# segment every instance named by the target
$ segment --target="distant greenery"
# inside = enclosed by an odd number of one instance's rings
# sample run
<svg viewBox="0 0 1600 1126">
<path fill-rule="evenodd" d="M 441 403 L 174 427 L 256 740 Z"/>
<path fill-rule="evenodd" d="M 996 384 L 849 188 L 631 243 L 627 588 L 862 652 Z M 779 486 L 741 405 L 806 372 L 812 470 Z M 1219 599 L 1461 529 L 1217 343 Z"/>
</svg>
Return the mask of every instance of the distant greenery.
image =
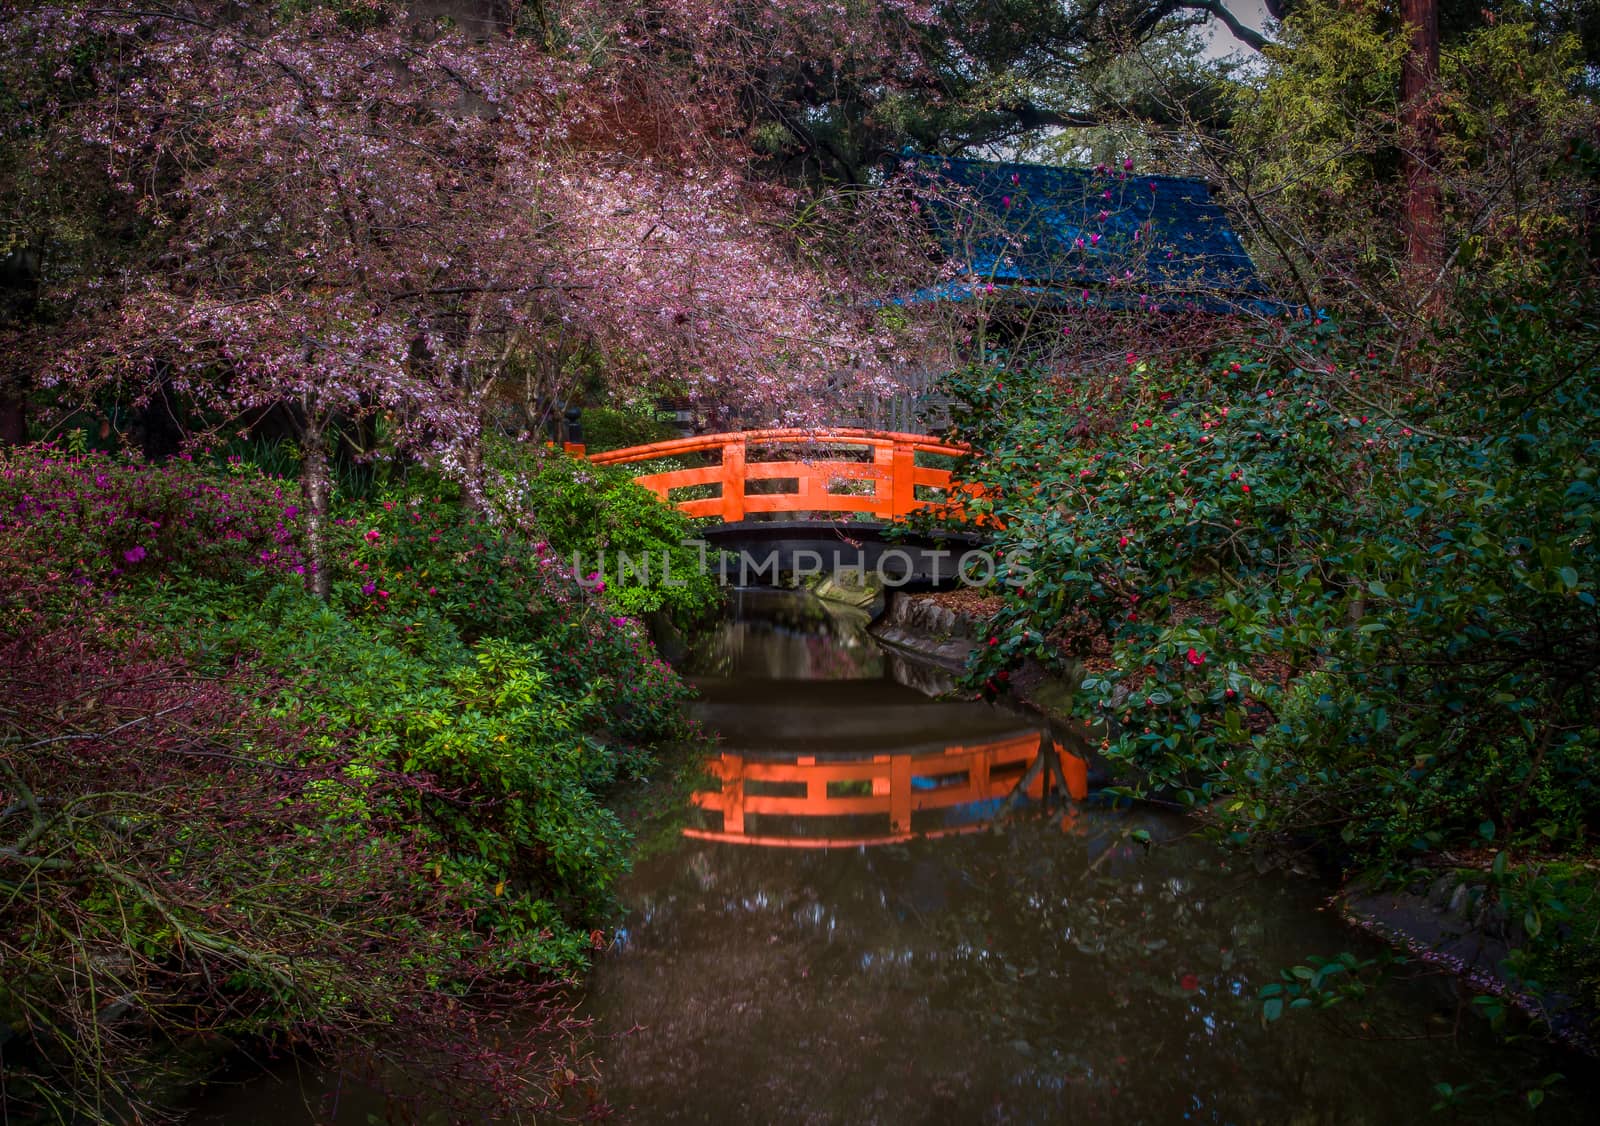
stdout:
<svg viewBox="0 0 1600 1126">
<path fill-rule="evenodd" d="M 666 414 L 652 406 L 641 405 L 630 407 L 591 407 L 583 411 L 581 420 L 584 444 L 592 453 L 643 445 L 675 438 L 679 435 Z"/>
</svg>

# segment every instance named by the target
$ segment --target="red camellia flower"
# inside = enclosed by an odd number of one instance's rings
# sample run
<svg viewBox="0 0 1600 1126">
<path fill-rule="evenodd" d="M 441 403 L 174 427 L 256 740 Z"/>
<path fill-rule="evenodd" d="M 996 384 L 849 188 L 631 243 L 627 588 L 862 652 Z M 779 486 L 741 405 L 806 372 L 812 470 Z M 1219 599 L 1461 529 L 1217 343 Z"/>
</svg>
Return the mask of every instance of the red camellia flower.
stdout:
<svg viewBox="0 0 1600 1126">
<path fill-rule="evenodd" d="M 1189 664 L 1197 667 L 1203 665 L 1205 660 L 1204 655 L 1198 652 L 1195 648 L 1191 647 L 1186 654 L 1186 659 Z"/>
<path fill-rule="evenodd" d="M 1188 973 L 1181 976 L 1179 980 L 1179 984 L 1182 989 L 1186 991 L 1191 992 L 1198 990 L 1200 983 L 1196 974 Z"/>
</svg>

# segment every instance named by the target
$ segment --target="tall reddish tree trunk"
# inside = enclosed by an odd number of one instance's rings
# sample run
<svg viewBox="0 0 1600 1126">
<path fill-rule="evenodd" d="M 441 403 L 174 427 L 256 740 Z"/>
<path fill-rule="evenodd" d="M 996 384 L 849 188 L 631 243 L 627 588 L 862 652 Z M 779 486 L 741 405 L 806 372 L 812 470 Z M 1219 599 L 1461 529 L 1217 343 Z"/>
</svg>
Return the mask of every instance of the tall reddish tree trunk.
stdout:
<svg viewBox="0 0 1600 1126">
<path fill-rule="evenodd" d="M 1401 0 L 1401 14 L 1409 30 L 1410 40 L 1402 71 L 1401 102 L 1406 190 L 1404 222 L 1408 284 L 1418 288 L 1434 286 L 1444 259 L 1440 229 L 1440 190 L 1436 174 L 1437 154 L 1437 123 L 1432 101 L 1439 68 L 1439 29 L 1437 0 Z M 1428 307 L 1436 308 L 1440 294 L 1429 294 Z"/>
</svg>

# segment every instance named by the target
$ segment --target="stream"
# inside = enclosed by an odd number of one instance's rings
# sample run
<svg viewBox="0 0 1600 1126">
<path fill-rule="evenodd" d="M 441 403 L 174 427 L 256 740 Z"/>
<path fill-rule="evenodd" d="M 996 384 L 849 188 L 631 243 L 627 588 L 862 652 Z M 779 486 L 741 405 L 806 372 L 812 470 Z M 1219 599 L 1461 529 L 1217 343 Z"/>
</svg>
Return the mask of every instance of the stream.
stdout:
<svg viewBox="0 0 1600 1126">
<path fill-rule="evenodd" d="M 1476 1016 L 1461 1016 L 1451 978 L 1392 983 L 1374 1004 L 1291 1014 L 1265 1028 L 1255 990 L 1309 955 L 1374 957 L 1380 949 L 1323 907 L 1332 888 L 1256 867 L 1195 837 L 1191 823 L 1159 812 L 1091 803 L 1046 816 L 1024 813 L 985 831 L 840 848 L 800 847 L 808 836 L 839 834 L 829 819 L 770 816 L 743 831 L 770 844 L 691 839 L 638 865 L 622 890 L 632 912 L 613 952 L 597 963 L 585 1004 L 608 1039 L 599 1046 L 606 1094 L 626 1121 L 720 1123 L 1391 1123 L 1427 1119 L 1443 1082 L 1482 1095 L 1576 1065 L 1540 1047 L 1497 1045 Z M 979 744 L 1038 723 L 994 708 L 929 699 L 941 680 L 881 650 L 866 631 L 867 615 L 798 594 L 746 592 L 730 620 L 679 663 L 700 687 L 699 715 L 729 749 L 784 759 L 908 752 L 936 744 Z M 1543 1105 L 1540 1121 L 1585 1121 L 1578 1091 Z M 1478 1114 L 1524 1121 L 1516 1100 Z M 985 825 L 996 803 L 978 802 L 968 824 Z M 885 833 L 868 818 L 845 833 Z M 1148 851 L 1129 835 L 1142 827 L 1156 843 Z"/>
<path fill-rule="evenodd" d="M 1001 811 L 1016 788 L 1039 795 L 1044 775 L 1028 768 L 1049 746 L 1035 718 L 975 703 L 935 699 L 946 677 L 882 649 L 867 632 L 868 614 L 794 592 L 738 591 L 729 617 L 676 659 L 700 691 L 695 715 L 720 737 L 714 780 L 696 799 L 687 834 L 640 860 L 620 890 L 628 914 L 588 980 L 581 1008 L 595 1023 L 590 1049 L 617 1122 L 739 1124 L 1178 1123 L 1373 1124 L 1426 1121 L 1586 1122 L 1596 1089 L 1583 1063 L 1535 1041 L 1496 1042 L 1448 976 L 1392 981 L 1373 1000 L 1263 1023 L 1257 989 L 1309 956 L 1374 958 L 1382 949 L 1324 907 L 1332 888 L 1216 849 L 1179 816 L 1095 800 Z M 243 1126 L 322 1121 L 332 1077 L 280 1068 L 204 1096 L 194 1121 Z M 1530 1116 L 1519 1097 L 1529 1084 L 1556 1070 L 1574 1080 Z M 337 1122 L 382 1121 L 382 1100 L 346 1090 Z M 1432 1113 L 1440 1083 L 1467 1089 L 1468 1109 Z"/>
</svg>

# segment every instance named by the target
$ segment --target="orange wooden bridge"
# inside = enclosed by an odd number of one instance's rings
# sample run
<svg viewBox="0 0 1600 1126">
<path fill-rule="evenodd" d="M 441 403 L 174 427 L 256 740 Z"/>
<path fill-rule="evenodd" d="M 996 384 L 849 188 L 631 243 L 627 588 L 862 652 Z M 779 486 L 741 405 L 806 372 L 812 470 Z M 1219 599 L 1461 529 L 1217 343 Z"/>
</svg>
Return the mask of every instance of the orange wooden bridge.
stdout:
<svg viewBox="0 0 1600 1126">
<path fill-rule="evenodd" d="M 634 480 L 692 517 L 717 517 L 730 525 L 760 514 L 826 513 L 864 515 L 886 521 L 899 521 L 918 509 L 948 503 L 951 486 L 951 463 L 969 453 L 970 447 L 923 435 L 859 429 L 772 429 L 697 436 L 586 455 L 581 446 L 567 446 L 569 451 L 600 465 L 630 465 L 668 460 L 705 461 L 716 455 L 711 463 L 642 473 Z M 713 487 L 716 495 L 702 495 Z"/>
<path fill-rule="evenodd" d="M 717 519 L 699 534 L 721 553 L 717 565 L 725 582 L 734 573 L 738 585 L 752 585 L 749 574 L 820 574 L 854 570 L 875 574 L 888 585 L 946 586 L 962 578 L 966 550 L 979 546 L 981 521 L 968 520 L 953 489 L 952 468 L 971 451 L 968 446 L 918 434 L 849 428 L 769 429 L 697 436 L 590 454 L 572 444 L 566 449 L 597 464 L 640 467 L 633 480 L 688 516 Z M 930 508 L 973 529 L 886 537 L 886 527 Z"/>
<path fill-rule="evenodd" d="M 778 757 L 724 753 L 707 764 L 721 788 L 694 793 L 695 806 L 721 818 L 721 828 L 693 827 L 684 829 L 684 836 L 713 841 L 781 847 L 825 848 L 883 844 L 983 829 L 988 820 L 981 816 L 962 817 L 963 808 L 981 815 L 987 803 L 1022 798 L 1047 799 L 1052 785 L 1077 801 L 1087 796 L 1087 763 L 1044 734 L 1031 731 L 979 744 L 955 745 L 927 752 L 883 753 L 852 757 L 797 755 Z M 877 822 L 870 832 L 839 836 L 840 819 L 865 817 Z M 917 814 L 934 814 L 933 824 L 912 825 Z M 752 817 L 769 831 L 750 832 Z"/>
</svg>

